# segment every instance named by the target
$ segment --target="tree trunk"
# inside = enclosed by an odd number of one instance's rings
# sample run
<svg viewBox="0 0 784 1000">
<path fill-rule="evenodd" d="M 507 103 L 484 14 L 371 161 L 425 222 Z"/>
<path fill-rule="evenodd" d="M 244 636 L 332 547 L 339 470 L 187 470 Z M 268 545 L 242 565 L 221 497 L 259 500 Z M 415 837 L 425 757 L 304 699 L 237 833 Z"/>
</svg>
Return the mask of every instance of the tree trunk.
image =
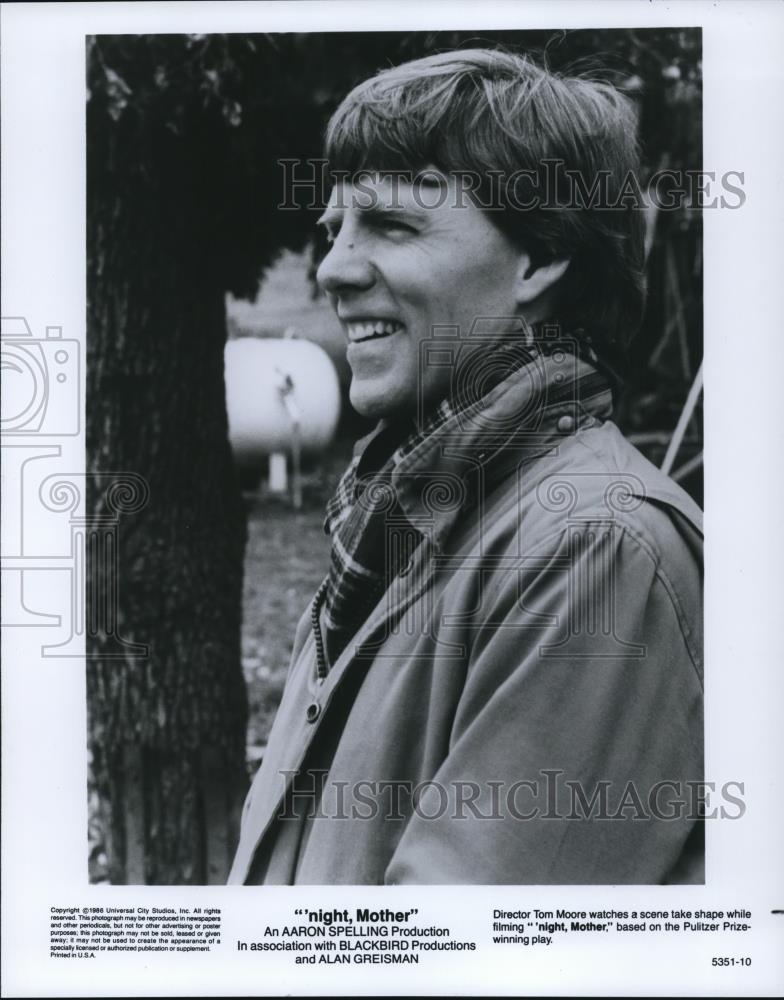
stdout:
<svg viewBox="0 0 784 1000">
<path fill-rule="evenodd" d="M 196 884 L 225 882 L 236 838 L 236 825 L 246 784 L 245 761 L 246 694 L 240 664 L 241 593 L 245 522 L 228 443 L 223 371 L 226 312 L 208 225 L 199 209 L 198 165 L 173 162 L 168 170 L 111 169 L 88 160 L 88 295 L 87 412 L 88 530 L 95 542 L 88 543 L 87 682 L 91 778 L 110 879 L 114 883 Z"/>
</svg>

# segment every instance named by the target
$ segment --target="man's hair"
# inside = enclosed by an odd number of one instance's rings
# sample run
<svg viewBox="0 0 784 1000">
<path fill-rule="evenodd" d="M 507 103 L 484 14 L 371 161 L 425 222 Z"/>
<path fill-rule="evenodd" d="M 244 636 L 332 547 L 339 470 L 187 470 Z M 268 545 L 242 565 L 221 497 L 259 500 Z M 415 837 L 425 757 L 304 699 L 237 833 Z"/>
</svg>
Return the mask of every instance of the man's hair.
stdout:
<svg viewBox="0 0 784 1000">
<path fill-rule="evenodd" d="M 627 203 L 611 209 L 629 176 L 634 183 L 640 176 L 635 114 L 630 101 L 609 84 L 550 72 L 527 56 L 501 50 L 469 49 L 433 55 L 381 71 L 352 90 L 333 114 L 326 133 L 326 154 L 331 170 L 343 176 L 365 171 L 408 171 L 415 173 L 432 166 L 445 173 L 471 175 L 478 179 L 475 196 L 497 225 L 531 256 L 533 267 L 557 258 L 571 257 L 570 266 L 556 288 L 556 318 L 568 329 L 581 328 L 602 359 L 618 365 L 628 340 L 639 324 L 644 303 L 643 206 Z M 592 205 L 589 192 L 596 181 L 604 195 Z"/>
</svg>

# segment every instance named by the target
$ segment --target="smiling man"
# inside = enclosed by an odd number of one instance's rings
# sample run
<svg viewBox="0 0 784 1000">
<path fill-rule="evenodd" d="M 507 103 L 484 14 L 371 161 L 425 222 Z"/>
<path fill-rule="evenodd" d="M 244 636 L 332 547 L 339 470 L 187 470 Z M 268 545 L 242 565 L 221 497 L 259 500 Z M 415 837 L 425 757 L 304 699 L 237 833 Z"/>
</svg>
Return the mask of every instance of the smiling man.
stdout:
<svg viewBox="0 0 784 1000">
<path fill-rule="evenodd" d="M 588 189 L 601 173 L 613 197 L 637 166 L 633 113 L 610 86 L 551 75 L 520 55 L 470 49 L 424 59 L 382 72 L 351 92 L 330 121 L 326 151 L 337 180 L 322 220 L 330 245 L 317 276 L 345 329 L 353 406 L 379 425 L 358 447 L 326 513 L 332 548 L 330 569 L 297 629 L 287 683 L 263 762 L 247 801 L 231 881 L 241 883 L 646 883 L 703 881 L 700 513 L 689 497 L 628 444 L 611 420 L 614 371 L 643 308 L 642 221 L 636 206 L 576 205 L 568 191 L 552 189 L 552 163 L 560 163 Z"/>
<path fill-rule="evenodd" d="M 348 335 L 347 357 L 353 374 L 349 395 L 354 408 L 367 417 L 413 416 L 419 402 L 439 401 L 447 395 L 451 373 L 447 368 L 422 364 L 420 347 L 435 329 L 451 326 L 468 334 L 476 318 L 527 316 L 529 321 L 545 319 L 551 308 L 547 289 L 565 272 L 569 260 L 559 259 L 532 270 L 530 256 L 500 230 L 489 215 L 467 199 L 463 202 L 455 177 L 439 177 L 437 197 L 426 197 L 414 174 L 410 183 L 399 174 L 394 177 L 368 173 L 361 178 L 361 186 L 336 185 L 328 210 L 322 218 L 332 248 L 318 271 L 318 282 L 327 293 Z M 431 168 L 421 176 L 431 180 L 437 174 Z M 499 322 L 499 336 L 503 334 L 503 322 Z"/>
</svg>

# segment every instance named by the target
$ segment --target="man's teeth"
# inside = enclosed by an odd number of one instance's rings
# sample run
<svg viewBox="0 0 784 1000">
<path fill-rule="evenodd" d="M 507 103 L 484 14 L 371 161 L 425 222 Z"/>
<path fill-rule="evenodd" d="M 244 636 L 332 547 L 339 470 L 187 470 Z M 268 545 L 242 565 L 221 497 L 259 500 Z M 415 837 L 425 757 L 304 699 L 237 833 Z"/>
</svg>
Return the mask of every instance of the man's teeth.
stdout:
<svg viewBox="0 0 784 1000">
<path fill-rule="evenodd" d="M 372 322 L 352 323 L 347 324 L 348 337 L 352 341 L 357 341 L 391 334 L 402 328 L 402 324 L 395 321 L 384 321 L 380 320 Z"/>
</svg>

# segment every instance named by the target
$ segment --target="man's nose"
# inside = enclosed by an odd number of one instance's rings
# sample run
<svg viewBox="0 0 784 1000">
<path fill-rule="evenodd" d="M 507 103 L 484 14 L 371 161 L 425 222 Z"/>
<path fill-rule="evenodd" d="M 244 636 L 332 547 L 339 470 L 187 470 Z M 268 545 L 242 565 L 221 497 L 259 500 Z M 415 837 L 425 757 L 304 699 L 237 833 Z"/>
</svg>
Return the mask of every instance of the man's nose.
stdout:
<svg viewBox="0 0 784 1000">
<path fill-rule="evenodd" d="M 372 286 L 375 280 L 375 271 L 362 247 L 360 240 L 354 235 L 345 234 L 341 232 L 337 236 L 317 270 L 316 279 L 323 291 L 329 294 L 336 294 L 352 290 L 364 290 Z"/>
</svg>

